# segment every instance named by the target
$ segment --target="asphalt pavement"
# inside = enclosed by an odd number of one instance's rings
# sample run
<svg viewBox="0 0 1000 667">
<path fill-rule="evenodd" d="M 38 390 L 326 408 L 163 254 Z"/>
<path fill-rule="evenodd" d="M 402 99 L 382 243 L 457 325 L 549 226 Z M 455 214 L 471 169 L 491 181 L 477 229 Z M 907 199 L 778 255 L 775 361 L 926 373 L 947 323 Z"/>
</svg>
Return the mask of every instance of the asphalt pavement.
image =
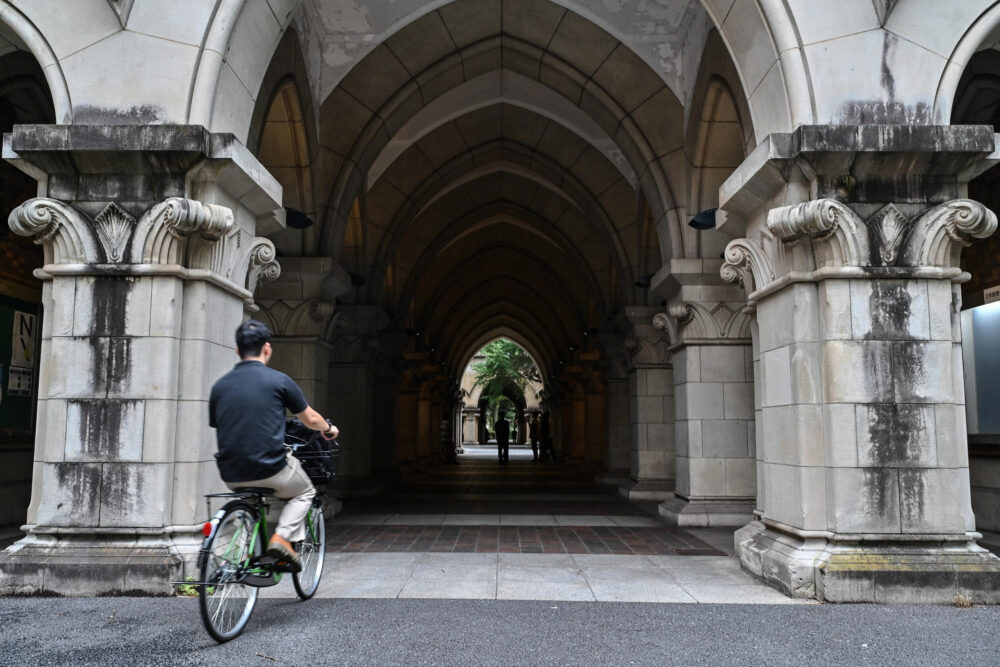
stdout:
<svg viewBox="0 0 1000 667">
<path fill-rule="evenodd" d="M 552 665 L 905 664 L 910 665 L 997 664 L 1000 656 L 1000 607 L 915 607 L 860 605 L 699 605 L 448 600 L 316 599 L 305 602 L 283 599 L 261 599 L 244 634 L 223 646 L 215 643 L 202 628 L 195 599 L 182 598 L 0 598 L 0 665 L 163 665 L 186 664 L 239 665 Z"/>
</svg>

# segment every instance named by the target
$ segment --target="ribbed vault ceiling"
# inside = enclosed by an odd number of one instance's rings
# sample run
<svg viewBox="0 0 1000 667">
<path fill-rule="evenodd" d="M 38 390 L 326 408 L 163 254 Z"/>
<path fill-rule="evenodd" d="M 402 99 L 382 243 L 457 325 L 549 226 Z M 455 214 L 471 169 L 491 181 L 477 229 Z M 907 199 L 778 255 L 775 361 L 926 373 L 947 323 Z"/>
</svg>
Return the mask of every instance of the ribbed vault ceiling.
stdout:
<svg viewBox="0 0 1000 667">
<path fill-rule="evenodd" d="M 312 179 L 328 188 L 315 253 L 342 257 L 347 269 L 366 278 L 366 285 L 344 298 L 378 304 L 394 315 L 397 326 L 420 331 L 425 344 L 456 369 L 468 346 L 503 331 L 515 332 L 540 355 L 539 361 L 551 373 L 588 332 L 603 326 L 619 308 L 645 299 L 635 280 L 660 268 L 662 258 L 684 251 L 677 211 L 686 186 L 668 176 L 685 172 L 683 108 L 661 78 L 630 49 L 589 21 L 547 0 L 511 3 L 494 0 L 457 0 L 421 17 L 372 50 L 320 104 L 318 158 L 313 162 Z M 359 200 L 362 232 L 349 234 L 349 222 Z"/>
</svg>

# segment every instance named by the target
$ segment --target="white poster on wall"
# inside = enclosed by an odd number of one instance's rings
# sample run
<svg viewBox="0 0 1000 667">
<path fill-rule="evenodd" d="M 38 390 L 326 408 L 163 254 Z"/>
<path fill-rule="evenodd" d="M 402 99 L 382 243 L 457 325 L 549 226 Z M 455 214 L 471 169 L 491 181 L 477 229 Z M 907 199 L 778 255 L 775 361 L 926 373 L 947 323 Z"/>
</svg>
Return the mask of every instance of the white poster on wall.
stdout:
<svg viewBox="0 0 1000 667">
<path fill-rule="evenodd" d="M 18 311 L 14 311 L 11 362 L 11 367 L 28 368 L 33 368 L 35 361 L 35 327 L 36 319 L 35 315 Z"/>
<path fill-rule="evenodd" d="M 33 372 L 29 369 L 11 367 L 9 372 L 9 376 L 7 392 L 9 396 L 19 396 L 28 397 L 32 396 L 33 390 Z"/>
</svg>

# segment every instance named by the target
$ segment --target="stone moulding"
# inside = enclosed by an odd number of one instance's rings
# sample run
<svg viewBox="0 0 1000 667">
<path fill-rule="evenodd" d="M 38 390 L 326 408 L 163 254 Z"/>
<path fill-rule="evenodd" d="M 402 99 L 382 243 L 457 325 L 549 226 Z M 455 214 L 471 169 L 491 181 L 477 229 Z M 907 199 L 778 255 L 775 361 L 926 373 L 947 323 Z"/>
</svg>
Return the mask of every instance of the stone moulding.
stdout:
<svg viewBox="0 0 1000 667">
<path fill-rule="evenodd" d="M 126 212 L 112 202 L 93 220 L 78 210 L 60 201 L 47 198 L 34 198 L 15 208 L 9 216 L 8 224 L 14 233 L 35 238 L 35 242 L 43 246 L 45 267 L 36 274 L 43 280 L 56 275 L 175 275 L 183 279 L 208 280 L 250 302 L 259 279 L 275 280 L 281 273 L 273 244 L 263 237 L 252 238 L 235 224 L 232 211 L 226 207 L 173 196 L 152 207 L 136 221 Z"/>
<path fill-rule="evenodd" d="M 719 275 L 728 282 L 740 282 L 748 293 L 748 300 L 751 305 L 764 296 L 795 282 L 812 282 L 834 278 L 919 278 L 961 281 L 969 277 L 960 269 L 960 252 L 975 240 L 991 236 L 997 229 L 997 216 L 980 203 L 966 199 L 953 200 L 927 210 L 909 221 L 891 203 L 880 210 L 866 222 L 845 205 L 832 199 L 820 199 L 797 205 L 772 209 L 767 216 L 767 229 L 777 237 L 783 245 L 793 245 L 810 238 L 815 269 L 803 271 L 790 270 L 780 248 L 769 248 L 763 231 L 757 244 L 750 239 L 736 239 L 727 246 Z"/>
<path fill-rule="evenodd" d="M 709 304 L 681 301 L 669 306 L 667 313 L 656 314 L 653 321 L 654 327 L 668 331 L 674 347 L 685 344 L 702 343 L 746 343 L 750 338 L 751 310 L 742 304 L 719 303 Z"/>
</svg>

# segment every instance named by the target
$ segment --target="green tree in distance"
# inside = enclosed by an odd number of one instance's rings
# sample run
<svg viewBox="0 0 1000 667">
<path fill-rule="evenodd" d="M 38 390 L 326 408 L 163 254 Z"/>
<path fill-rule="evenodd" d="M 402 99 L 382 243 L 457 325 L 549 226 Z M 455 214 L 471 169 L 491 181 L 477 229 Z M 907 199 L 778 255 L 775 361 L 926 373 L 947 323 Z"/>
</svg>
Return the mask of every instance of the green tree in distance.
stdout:
<svg viewBox="0 0 1000 667">
<path fill-rule="evenodd" d="M 482 387 L 481 397 L 487 400 L 487 417 L 489 428 L 493 430 L 499 408 L 505 400 L 504 391 L 512 386 L 522 395 L 529 382 L 541 383 L 541 376 L 539 370 L 529 355 L 517 344 L 505 338 L 500 338 L 484 346 L 480 352 L 486 359 L 482 362 L 474 364 L 473 369 L 476 378 L 474 386 Z M 513 405 L 507 400 L 508 405 L 503 406 L 504 412 L 508 414 L 513 411 Z"/>
</svg>

